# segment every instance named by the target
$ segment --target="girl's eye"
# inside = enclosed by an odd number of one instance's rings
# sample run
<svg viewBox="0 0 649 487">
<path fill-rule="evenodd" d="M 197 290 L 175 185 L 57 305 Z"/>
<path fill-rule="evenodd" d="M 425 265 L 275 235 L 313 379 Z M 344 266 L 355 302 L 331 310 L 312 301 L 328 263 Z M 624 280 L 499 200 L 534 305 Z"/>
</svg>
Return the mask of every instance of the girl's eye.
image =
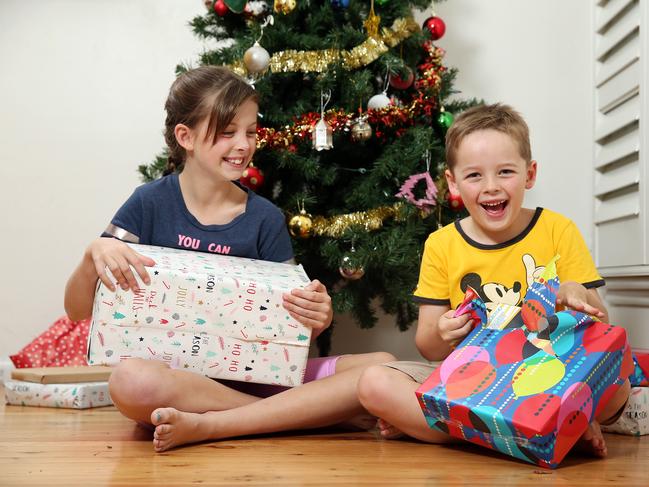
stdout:
<svg viewBox="0 0 649 487">
<path fill-rule="evenodd" d="M 234 132 L 230 131 L 225 131 L 220 134 L 224 137 L 232 137 L 234 134 Z"/>
<path fill-rule="evenodd" d="M 256 131 L 249 131 L 247 134 L 247 136 L 252 137 L 256 137 Z"/>
</svg>

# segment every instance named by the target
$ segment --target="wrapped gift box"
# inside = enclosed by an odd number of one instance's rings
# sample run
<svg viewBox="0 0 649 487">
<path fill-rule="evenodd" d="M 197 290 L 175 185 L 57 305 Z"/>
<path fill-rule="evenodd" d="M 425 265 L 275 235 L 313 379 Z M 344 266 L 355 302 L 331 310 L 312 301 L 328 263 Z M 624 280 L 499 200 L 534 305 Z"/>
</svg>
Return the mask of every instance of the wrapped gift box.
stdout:
<svg viewBox="0 0 649 487">
<path fill-rule="evenodd" d="M 308 353 L 311 331 L 291 317 L 282 305 L 282 295 L 294 288 L 302 288 L 310 282 L 302 266 L 151 246 L 131 245 L 134 250 L 153 259 L 157 264 L 148 270 L 151 280 L 150 286 L 141 285 L 140 293 L 118 289 L 114 294 L 100 282 L 96 291 L 88 349 L 88 363 L 110 365 L 131 357 L 161 360 L 172 366 L 216 378 L 291 386 L 302 384 Z"/>
<path fill-rule="evenodd" d="M 45 367 L 16 369 L 11 372 L 11 379 L 20 381 L 24 381 L 45 384 L 59 384 L 89 382 L 99 382 L 108 381 L 112 371 L 112 367 L 100 366 L 65 366 L 63 367 Z"/>
<path fill-rule="evenodd" d="M 632 386 L 649 386 L 649 352 L 646 350 L 639 350 L 633 349 L 634 371 L 629 378 Z"/>
<path fill-rule="evenodd" d="M 418 389 L 417 396 L 430 426 L 453 436 L 473 442 L 544 467 L 555 468 L 584 432 L 591 421 L 630 375 L 634 366 L 624 329 L 599 322 L 587 315 L 572 311 L 555 312 L 556 295 L 559 286 L 554 259 L 546 268 L 544 273 L 529 289 L 521 307 L 499 305 L 492 310 L 486 323 L 481 322 Z M 484 303 L 473 297 L 474 305 L 476 317 L 484 313 Z"/>
<path fill-rule="evenodd" d="M 623 413 L 615 423 L 607 426 L 602 425 L 601 429 L 605 432 L 622 434 L 634 436 L 641 436 L 649 434 L 649 387 L 633 387 L 630 394 L 629 401 Z"/>
<path fill-rule="evenodd" d="M 57 384 L 46 384 L 26 381 L 8 380 L 5 384 L 5 399 L 7 404 L 26 406 L 32 406 L 64 408 L 82 409 L 112 405 L 107 382 L 92 382 Z"/>
<path fill-rule="evenodd" d="M 10 358 L 5 356 L 6 357 L 0 357 L 0 385 L 4 383 L 5 381 L 9 380 L 11 376 L 11 372 L 15 367 L 13 363 Z"/>
</svg>

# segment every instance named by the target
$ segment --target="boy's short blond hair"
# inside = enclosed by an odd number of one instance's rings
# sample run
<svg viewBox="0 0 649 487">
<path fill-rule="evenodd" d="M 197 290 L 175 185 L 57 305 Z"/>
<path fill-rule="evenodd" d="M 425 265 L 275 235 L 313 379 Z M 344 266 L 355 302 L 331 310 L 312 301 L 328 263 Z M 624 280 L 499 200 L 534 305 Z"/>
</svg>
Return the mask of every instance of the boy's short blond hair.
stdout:
<svg viewBox="0 0 649 487">
<path fill-rule="evenodd" d="M 448 168 L 452 171 L 456 163 L 457 149 L 465 137 L 476 131 L 491 129 L 507 134 L 518 144 L 520 155 L 528 164 L 532 159 L 528 127 L 522 116 L 510 106 L 503 104 L 497 103 L 490 105 L 481 105 L 470 108 L 459 115 L 448 130 L 446 136 L 446 159 Z"/>
</svg>

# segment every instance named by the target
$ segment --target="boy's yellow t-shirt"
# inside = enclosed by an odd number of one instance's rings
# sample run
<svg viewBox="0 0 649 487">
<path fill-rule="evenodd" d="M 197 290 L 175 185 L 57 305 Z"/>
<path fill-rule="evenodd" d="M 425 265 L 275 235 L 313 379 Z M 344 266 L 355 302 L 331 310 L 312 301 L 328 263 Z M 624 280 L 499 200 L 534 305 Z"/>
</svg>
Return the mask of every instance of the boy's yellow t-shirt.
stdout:
<svg viewBox="0 0 649 487">
<path fill-rule="evenodd" d="M 462 301 L 468 285 L 479 293 L 489 309 L 496 303 L 520 305 L 529 285 L 541 274 L 545 265 L 556 255 L 561 255 L 556 265 L 560 282 L 576 281 L 588 288 L 603 287 L 604 281 L 598 273 L 582 236 L 575 224 L 566 217 L 547 209 L 537 208 L 532 221 L 520 235 L 506 242 L 495 245 L 484 245 L 473 240 L 464 233 L 458 221 L 432 233 L 426 241 L 417 288 L 414 293 L 414 300 L 421 304 L 449 305 L 455 309 Z"/>
</svg>

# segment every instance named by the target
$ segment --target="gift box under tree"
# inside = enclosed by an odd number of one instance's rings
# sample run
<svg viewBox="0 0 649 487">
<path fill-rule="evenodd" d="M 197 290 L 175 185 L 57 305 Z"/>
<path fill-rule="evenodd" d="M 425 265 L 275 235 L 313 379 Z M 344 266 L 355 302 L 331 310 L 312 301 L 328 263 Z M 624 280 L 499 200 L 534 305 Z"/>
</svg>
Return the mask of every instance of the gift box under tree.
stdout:
<svg viewBox="0 0 649 487">
<path fill-rule="evenodd" d="M 147 269 L 151 279 L 149 287 L 141 283 L 139 292 L 117 290 L 114 294 L 100 282 L 96 291 L 88 349 L 88 364 L 112 365 L 131 357 L 160 360 L 175 368 L 180 368 L 216 378 L 291 386 L 302 383 L 308 352 L 311 330 L 293 319 L 282 305 L 282 294 L 310 283 L 309 279 L 301 266 L 167 248 L 138 245 L 130 245 L 135 251 L 153 258 L 157 265 Z"/>
<path fill-rule="evenodd" d="M 600 322 L 588 315 L 573 311 L 554 312 L 559 283 L 554 260 L 547 265 L 542 276 L 529 287 L 521 308 L 505 305 L 497 305 L 486 320 L 485 306 L 478 296 L 472 296 L 460 306 L 469 309 L 480 322 L 451 354 L 420 387 L 416 393 L 429 425 L 451 435 L 544 467 L 556 468 L 588 426 L 632 372 L 634 367 L 624 329 Z"/>
</svg>

